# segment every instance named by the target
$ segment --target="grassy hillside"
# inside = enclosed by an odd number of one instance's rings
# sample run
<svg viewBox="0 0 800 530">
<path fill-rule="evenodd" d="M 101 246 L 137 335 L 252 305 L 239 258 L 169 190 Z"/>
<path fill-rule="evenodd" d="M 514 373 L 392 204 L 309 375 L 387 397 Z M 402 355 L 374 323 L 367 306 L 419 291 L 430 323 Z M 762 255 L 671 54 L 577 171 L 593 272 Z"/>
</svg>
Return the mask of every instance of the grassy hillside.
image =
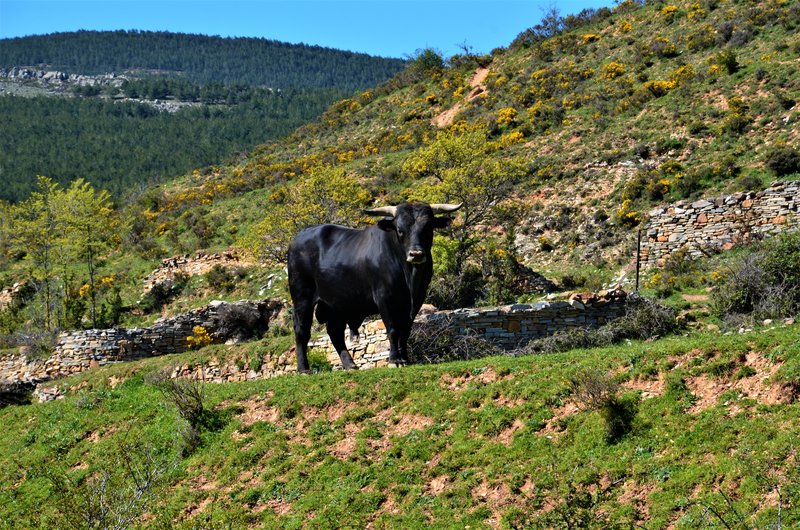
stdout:
<svg viewBox="0 0 800 530">
<path fill-rule="evenodd" d="M 608 277 L 631 260 L 631 232 L 655 203 L 708 194 L 761 188 L 774 179 L 797 173 L 798 61 L 800 46 L 796 33 L 798 3 L 745 2 L 722 2 L 637 5 L 633 2 L 560 20 L 556 28 L 525 31 L 509 48 L 496 50 L 489 56 L 455 56 L 445 64 L 431 52 L 419 55 L 405 72 L 381 86 L 332 105 L 318 122 L 302 127 L 283 141 L 259 147 L 239 163 L 200 178 L 181 178 L 157 194 L 153 227 L 167 225 L 201 196 L 210 198 L 209 214 L 228 220 L 220 226 L 236 225 L 237 237 L 217 231 L 215 244 L 247 244 L 247 234 L 268 210 L 282 207 L 289 191 L 319 168 L 337 167 L 358 181 L 378 203 L 422 197 L 452 201 L 473 183 L 452 184 L 456 173 L 492 182 L 506 167 L 504 188 L 493 198 L 489 223 L 503 227 L 507 241 L 497 231 L 483 234 L 500 248 L 551 274 L 561 274 L 565 265 Z M 515 249 L 507 240 L 517 238 Z"/>
<path fill-rule="evenodd" d="M 152 374 L 164 366 L 202 363 L 215 356 L 242 355 L 244 351 L 217 346 L 186 354 L 99 369 L 58 383 L 72 390 L 64 401 L 0 409 L 4 430 L 0 438 L 0 524 L 5 528 L 76 527 L 106 510 L 109 518 L 119 515 L 127 505 L 135 527 L 168 528 L 464 528 L 774 528 L 800 525 L 800 469 L 797 458 L 800 339 L 797 326 L 780 327 L 741 335 L 705 334 L 546 356 L 499 357 L 433 366 L 282 377 L 270 381 L 203 386 L 207 410 L 194 438 L 185 436 L 189 425 L 153 383 Z M 608 413 L 594 404 L 581 381 L 606 389 L 619 385 L 616 395 L 635 413 L 629 432 L 614 442 L 606 441 Z M 137 503 L 133 472 L 141 485 Z"/>
<path fill-rule="evenodd" d="M 517 262 L 522 261 L 568 288 L 600 288 L 632 263 L 635 228 L 654 204 L 699 195 L 763 187 L 774 178 L 789 178 L 800 169 L 800 155 L 797 148 L 800 47 L 796 31 L 798 2 L 729 2 L 630 3 L 564 18 L 522 33 L 509 47 L 485 56 L 456 56 L 446 61 L 429 49 L 410 62 L 408 68 L 385 83 L 331 105 L 316 122 L 301 127 L 282 140 L 263 145 L 228 164 L 193 171 L 162 186 L 141 190 L 119 209 L 121 243 L 100 265 L 99 275 L 113 276 L 131 323 L 163 305 L 142 305 L 141 278 L 165 256 L 235 246 L 251 251 L 251 259 L 280 258 L 281 244 L 304 223 L 321 221 L 301 204 L 326 204 L 327 211 L 356 211 L 368 202 L 384 203 L 416 198 L 466 203 L 448 239 L 437 239 L 434 250 L 438 264 L 431 299 L 441 307 L 508 302 L 528 296 Z M 173 293 L 173 308 L 192 306 L 220 293 L 214 282 L 195 278 L 183 293 Z M 30 260 L 18 251 L 4 251 L 3 275 L 8 286 L 30 274 Z M 269 272 L 251 267 L 244 283 L 224 296 L 257 297 Z M 77 263 L 72 278 L 55 278 L 76 292 L 87 280 Z M 359 223 L 355 216 L 337 222 Z M 345 186 L 348 194 L 332 192 Z"/>
<path fill-rule="evenodd" d="M 306 176 L 315 166 L 342 166 L 383 202 L 412 197 L 433 171 L 415 171 L 423 152 L 447 134 L 458 136 L 467 131 L 480 131 L 487 147 L 479 156 L 483 168 L 494 160 L 522 162 L 526 168 L 512 195 L 521 200 L 527 214 L 515 220 L 518 229 L 551 239 L 558 254 L 583 261 L 577 249 L 584 250 L 600 230 L 608 233 L 612 250 L 624 235 L 620 229 L 635 223 L 657 202 L 709 193 L 757 188 L 798 168 L 772 170 L 770 163 L 782 147 L 796 148 L 798 83 L 797 3 L 686 2 L 644 5 L 625 2 L 614 8 L 564 20 L 559 34 L 545 39 L 535 32 L 524 33 L 507 49 L 497 49 L 490 57 L 453 57 L 444 68 L 418 59 L 407 72 L 382 86 L 331 106 L 319 122 L 301 128 L 284 141 L 259 147 L 240 164 L 220 169 L 216 182 L 242 181 L 266 190 L 239 200 L 244 208 L 269 196 L 275 185 Z M 582 232 L 576 235 L 559 231 L 558 217 L 568 217 Z M 175 182 L 178 189 L 210 185 L 202 180 L 191 179 Z M 599 262 L 614 263 L 614 254 L 596 247 Z M 222 193 L 213 201 L 229 211 L 229 195 Z M 431 121 L 450 111 L 450 116 L 434 126 Z M 244 217 L 238 226 L 248 226 L 256 217 Z M 597 218 L 615 220 L 610 229 Z M 280 194 L 263 204 L 278 204 Z"/>
</svg>

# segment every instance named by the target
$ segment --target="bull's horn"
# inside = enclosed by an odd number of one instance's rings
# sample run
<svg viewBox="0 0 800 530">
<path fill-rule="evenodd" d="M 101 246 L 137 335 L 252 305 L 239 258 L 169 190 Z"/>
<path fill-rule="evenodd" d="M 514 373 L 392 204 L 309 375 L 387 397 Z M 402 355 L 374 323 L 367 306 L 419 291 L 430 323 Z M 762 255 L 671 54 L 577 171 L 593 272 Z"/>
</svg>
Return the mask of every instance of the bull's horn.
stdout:
<svg viewBox="0 0 800 530">
<path fill-rule="evenodd" d="M 432 209 L 434 214 L 439 214 L 450 213 L 455 211 L 462 207 L 463 203 L 457 204 L 431 204 L 430 206 Z"/>
<path fill-rule="evenodd" d="M 385 206 L 383 207 L 375 208 L 363 211 L 366 215 L 382 216 L 395 217 L 396 215 L 397 206 Z"/>
</svg>

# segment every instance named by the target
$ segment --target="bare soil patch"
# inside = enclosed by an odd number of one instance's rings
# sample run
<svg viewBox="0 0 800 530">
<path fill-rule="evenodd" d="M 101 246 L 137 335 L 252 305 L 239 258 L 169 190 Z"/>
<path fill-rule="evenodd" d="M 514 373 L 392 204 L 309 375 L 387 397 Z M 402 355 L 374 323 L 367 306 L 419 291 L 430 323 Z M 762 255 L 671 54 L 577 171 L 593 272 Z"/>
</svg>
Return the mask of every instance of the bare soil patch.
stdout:
<svg viewBox="0 0 800 530">
<path fill-rule="evenodd" d="M 405 414 L 400 416 L 396 423 L 387 422 L 387 427 L 384 433 L 390 436 L 399 437 L 405 436 L 414 430 L 423 430 L 429 427 L 434 423 L 432 419 L 428 417 L 415 414 Z"/>
<path fill-rule="evenodd" d="M 281 416 L 279 409 L 266 403 L 266 400 L 255 397 L 238 403 L 246 410 L 238 415 L 244 425 L 248 426 L 260 421 L 264 421 L 277 424 Z"/>
<path fill-rule="evenodd" d="M 648 380 L 634 379 L 625 382 L 621 385 L 623 389 L 636 391 L 640 392 L 643 399 L 649 399 L 663 395 L 666 384 L 663 374 L 659 374 L 658 380 Z"/>
<path fill-rule="evenodd" d="M 570 401 L 555 409 L 551 418 L 545 422 L 545 426 L 538 433 L 544 436 L 554 436 L 560 434 L 563 430 L 560 424 L 563 420 L 579 411 L 579 407 L 575 403 Z"/>
<path fill-rule="evenodd" d="M 445 475 L 441 475 L 429 480 L 425 487 L 425 491 L 430 495 L 438 495 L 444 492 L 450 484 L 450 480 L 449 476 Z"/>
<path fill-rule="evenodd" d="M 514 434 L 523 427 L 524 427 L 525 423 L 519 419 L 515 419 L 512 425 L 503 430 L 498 436 L 498 441 L 504 445 L 510 446 L 513 440 Z"/>
<path fill-rule="evenodd" d="M 489 526 L 493 528 L 499 527 L 500 519 L 500 510 L 514 502 L 515 498 L 509 486 L 503 482 L 492 484 L 485 480 L 472 490 L 472 497 L 478 501 L 485 504 L 492 511 L 492 516 L 484 521 Z"/>
<path fill-rule="evenodd" d="M 772 363 L 756 352 L 749 352 L 745 357 L 743 365 L 751 368 L 755 374 L 735 380 L 731 376 L 715 378 L 704 373 L 687 379 L 686 384 L 696 399 L 694 405 L 689 409 L 690 413 L 695 414 L 717 404 L 721 396 L 728 391 L 736 391 L 745 397 L 769 405 L 790 403 L 797 399 L 796 389 L 789 383 L 775 383 L 770 381 L 781 365 Z M 733 403 L 732 413 L 738 413 L 742 409 Z"/>
<path fill-rule="evenodd" d="M 343 439 L 338 441 L 331 447 L 330 452 L 337 458 L 341 460 L 345 460 L 354 454 L 357 447 L 357 443 L 356 436 L 360 431 L 357 425 L 350 423 L 346 424 L 344 429 L 345 435 Z"/>
<path fill-rule="evenodd" d="M 478 68 L 475 72 L 470 80 L 471 92 L 463 99 L 459 101 L 450 108 L 443 111 L 432 119 L 431 123 L 438 128 L 443 128 L 453 124 L 456 115 L 462 111 L 469 102 L 486 92 L 487 88 L 483 84 L 489 72 L 489 68 Z"/>
<path fill-rule="evenodd" d="M 656 488 L 655 484 L 641 484 L 634 480 L 626 480 L 622 486 L 622 491 L 617 500 L 622 504 L 632 505 L 636 510 L 640 520 L 648 520 L 650 517 L 649 509 L 650 503 L 647 498 L 654 492 Z"/>
</svg>

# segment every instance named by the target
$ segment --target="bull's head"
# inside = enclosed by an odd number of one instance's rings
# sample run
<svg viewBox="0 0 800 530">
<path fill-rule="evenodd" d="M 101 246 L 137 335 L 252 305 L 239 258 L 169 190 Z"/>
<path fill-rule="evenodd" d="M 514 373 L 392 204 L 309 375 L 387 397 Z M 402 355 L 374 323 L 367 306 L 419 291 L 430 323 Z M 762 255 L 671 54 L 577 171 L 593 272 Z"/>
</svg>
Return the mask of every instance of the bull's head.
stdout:
<svg viewBox="0 0 800 530">
<path fill-rule="evenodd" d="M 415 203 L 404 203 L 396 206 L 386 206 L 365 211 L 366 214 L 385 217 L 376 223 L 380 229 L 387 231 L 394 231 L 405 251 L 406 261 L 411 264 L 418 265 L 426 262 L 430 257 L 430 253 L 433 241 L 433 229 L 447 227 L 452 220 L 448 217 L 437 216 L 437 214 L 444 214 L 454 212 L 460 208 L 462 204 L 437 204 Z"/>
</svg>

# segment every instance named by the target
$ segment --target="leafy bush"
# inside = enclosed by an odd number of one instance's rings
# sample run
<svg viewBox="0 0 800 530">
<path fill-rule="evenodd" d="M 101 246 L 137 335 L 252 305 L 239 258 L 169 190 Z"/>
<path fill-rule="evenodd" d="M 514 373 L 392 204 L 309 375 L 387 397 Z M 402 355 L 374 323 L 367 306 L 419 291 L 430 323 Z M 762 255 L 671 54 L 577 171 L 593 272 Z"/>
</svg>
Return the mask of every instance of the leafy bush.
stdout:
<svg viewBox="0 0 800 530">
<path fill-rule="evenodd" d="M 465 334 L 458 333 L 452 325 L 452 317 L 438 315 L 428 320 L 414 324 L 409 340 L 410 360 L 415 363 L 438 363 L 456 360 L 470 359 L 499 354 L 498 348 L 477 335 L 473 330 Z"/>
<path fill-rule="evenodd" d="M 236 341 L 242 341 L 261 337 L 268 329 L 268 320 L 257 307 L 251 304 L 232 303 L 226 304 L 220 308 L 217 319 L 215 320 L 216 330 L 220 335 Z"/>
<path fill-rule="evenodd" d="M 180 433 L 184 443 L 183 454 L 191 454 L 200 444 L 200 433 L 204 431 L 218 431 L 224 423 L 221 411 L 209 408 L 205 404 L 204 382 L 195 378 L 187 379 L 175 379 L 171 377 L 172 368 L 168 368 L 150 376 L 149 382 L 159 390 L 167 401 L 175 405 L 179 414 L 186 422 L 186 426 Z"/>
<path fill-rule="evenodd" d="M 574 374 L 567 382 L 570 393 L 577 405 L 585 410 L 592 410 L 600 412 L 606 426 L 605 439 L 607 443 L 614 443 L 618 441 L 629 432 L 638 409 L 638 399 L 626 399 L 619 395 L 619 384 L 606 374 L 596 370 L 585 370 Z"/>
<path fill-rule="evenodd" d="M 789 146 L 781 146 L 772 150 L 767 154 L 766 165 L 775 175 L 779 177 L 795 173 L 800 173 L 800 152 Z"/>
<path fill-rule="evenodd" d="M 246 276 L 246 272 L 244 268 L 239 267 L 229 268 L 219 264 L 215 264 L 205 275 L 205 279 L 209 286 L 218 291 L 225 292 L 233 290 L 236 286 L 237 282 Z"/>
<path fill-rule="evenodd" d="M 712 295 L 715 312 L 725 321 L 735 325 L 747 320 L 757 320 L 789 316 L 800 311 L 800 233 L 783 234 L 775 240 L 763 243 L 734 263 L 723 277 L 722 281 Z"/>
<path fill-rule="evenodd" d="M 189 281 L 189 276 L 182 273 L 176 273 L 172 279 L 157 283 L 144 296 L 139 303 L 140 307 L 146 312 L 155 312 L 161 309 L 165 305 L 169 303 L 177 296 L 182 293 L 187 286 Z"/>
</svg>

